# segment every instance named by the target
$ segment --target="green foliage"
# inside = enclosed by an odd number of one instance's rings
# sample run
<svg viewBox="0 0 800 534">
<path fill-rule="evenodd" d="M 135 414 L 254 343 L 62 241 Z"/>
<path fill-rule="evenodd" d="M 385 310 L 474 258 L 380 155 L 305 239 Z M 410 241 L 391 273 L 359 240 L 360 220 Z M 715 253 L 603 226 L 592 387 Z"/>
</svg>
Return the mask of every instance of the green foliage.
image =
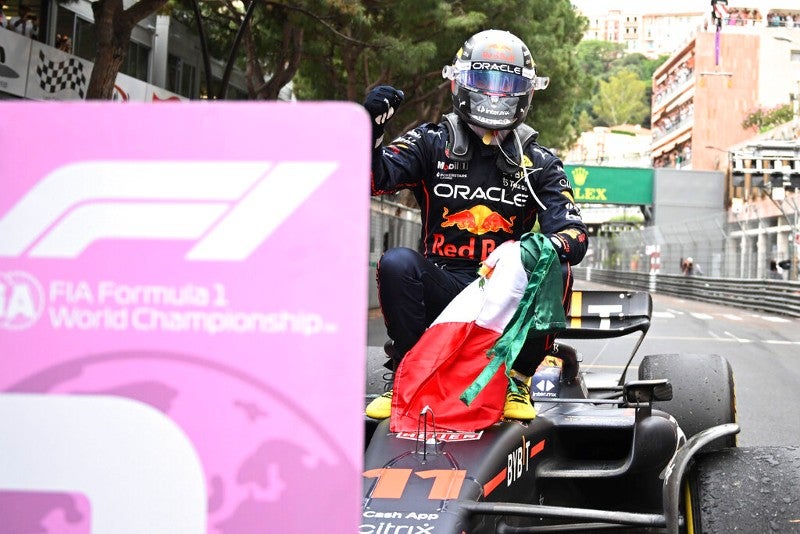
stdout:
<svg viewBox="0 0 800 534">
<path fill-rule="evenodd" d="M 650 112 L 649 103 L 645 103 L 645 98 L 647 82 L 640 80 L 635 72 L 626 69 L 622 69 L 610 77 L 608 81 L 600 80 L 599 89 L 592 100 L 592 110 L 599 120 L 608 126 L 623 124 L 639 124 Z"/>
<path fill-rule="evenodd" d="M 588 131 L 592 129 L 594 125 L 591 117 L 587 110 L 583 109 L 580 113 L 578 119 L 577 128 L 579 132 L 584 132 Z"/>
<path fill-rule="evenodd" d="M 785 104 L 770 108 L 761 108 L 749 114 L 742 123 L 743 129 L 757 128 L 759 132 L 764 132 L 774 127 L 790 122 L 793 118 L 793 112 L 791 104 Z"/>
<path fill-rule="evenodd" d="M 590 81 L 585 90 L 583 103 L 576 108 L 575 115 L 579 121 L 581 116 L 590 118 L 591 124 L 588 128 L 584 127 L 580 131 L 586 131 L 592 126 L 611 125 L 608 117 L 600 118 L 594 108 L 598 104 L 593 99 L 598 93 L 602 82 L 608 82 L 622 71 L 634 72 L 637 79 L 645 83 L 645 89 L 639 98 L 642 104 L 649 111 L 633 124 L 640 124 L 645 127 L 650 127 L 650 117 L 649 110 L 652 97 L 652 85 L 651 81 L 653 73 L 669 56 L 661 56 L 656 59 L 650 59 L 639 53 L 627 54 L 623 44 L 592 40 L 586 40 L 579 44 L 577 54 L 580 67 L 588 76 Z"/>
<path fill-rule="evenodd" d="M 566 147 L 575 138 L 572 111 L 578 100 L 583 76 L 574 57 L 574 50 L 582 35 L 584 21 L 572 10 L 569 0 L 542 0 L 535 2 L 519 0 L 466 0 L 459 2 L 434 0 L 362 1 L 366 14 L 361 24 L 350 24 L 341 30 L 355 41 L 346 42 L 331 32 L 316 32 L 311 41 L 307 36 L 304 61 L 294 85 L 300 99 L 345 100 L 361 102 L 371 86 L 388 84 L 402 89 L 406 95 L 405 102 L 389 126 L 389 136 L 395 135 L 421 122 L 440 120 L 442 114 L 452 110 L 449 83 L 441 77 L 442 67 L 451 63 L 456 53 L 467 38 L 476 32 L 487 29 L 506 29 L 521 38 L 530 47 L 539 74 L 551 78 L 550 88 L 536 93 L 528 122 L 540 132 L 541 142 L 554 147 Z"/>
<path fill-rule="evenodd" d="M 583 89 L 589 83 L 576 58 L 576 50 L 583 36 L 587 20 L 576 14 L 568 0 L 543 0 L 535 2 L 521 2 L 533 4 L 533 16 L 526 25 L 525 19 L 518 16 L 517 21 L 522 27 L 517 30 L 531 49 L 540 74 L 550 77 L 550 85 L 545 91 L 537 92 L 534 96 L 532 110 L 528 122 L 541 132 L 540 139 L 544 145 L 559 148 L 569 147 L 576 139 L 579 133 L 574 115 L 574 110 L 583 97 Z"/>
<path fill-rule="evenodd" d="M 623 69 L 635 72 L 640 79 L 645 80 L 650 80 L 655 70 L 665 62 L 670 57 L 667 55 L 663 55 L 656 59 L 649 59 L 640 53 L 626 54 L 618 63 L 618 67 L 615 70 Z"/>
<path fill-rule="evenodd" d="M 624 58 L 624 52 L 625 48 L 623 44 L 604 41 L 592 40 L 585 40 L 580 43 L 577 49 L 577 58 L 584 72 L 592 78 L 605 78 L 615 70 L 615 66 Z"/>
<path fill-rule="evenodd" d="M 574 111 L 583 98 L 589 81 L 576 58 L 576 50 L 587 22 L 574 11 L 569 0 L 461 0 L 456 2 L 444 0 L 260 0 L 249 28 L 251 41 L 246 36 L 236 59 L 239 67 L 252 69 L 254 60 L 265 73 L 281 72 L 287 60 L 285 30 L 290 26 L 302 34 L 302 54 L 297 72 L 292 79 L 298 100 L 348 100 L 360 103 L 371 88 L 381 84 L 393 85 L 405 91 L 406 99 L 388 128 L 388 137 L 426 121 L 437 121 L 452 108 L 449 82 L 441 77 L 442 67 L 451 63 L 457 51 L 470 35 L 486 29 L 506 29 L 519 37 L 530 47 L 539 75 L 551 77 L 550 87 L 535 94 L 527 122 L 540 132 L 540 142 L 552 148 L 566 148 L 577 136 L 577 116 Z M 242 4 L 227 0 L 198 0 L 212 57 L 227 59 L 242 19 Z M 191 28 L 196 26 L 190 0 L 171 0 L 175 15 Z"/>
</svg>

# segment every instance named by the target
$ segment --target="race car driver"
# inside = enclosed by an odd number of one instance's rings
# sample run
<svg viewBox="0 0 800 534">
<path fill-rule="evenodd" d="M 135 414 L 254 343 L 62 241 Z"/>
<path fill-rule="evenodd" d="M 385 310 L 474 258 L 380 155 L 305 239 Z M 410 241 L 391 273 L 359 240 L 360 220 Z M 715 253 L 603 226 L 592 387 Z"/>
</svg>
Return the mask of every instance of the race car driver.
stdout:
<svg viewBox="0 0 800 534">
<path fill-rule="evenodd" d="M 467 39 L 451 64 L 443 68 L 443 77 L 450 80 L 453 109 L 439 124 L 423 123 L 382 147 L 385 126 L 403 100 L 403 92 L 389 86 L 379 86 L 370 91 L 364 103 L 373 123 L 372 195 L 380 195 L 410 188 L 421 209 L 422 251 L 399 247 L 385 251 L 378 264 L 377 275 L 379 299 L 390 340 L 385 347 L 390 360 L 386 366 L 394 369 L 449 302 L 477 276 L 479 265 L 497 246 L 508 240 L 518 240 L 538 222 L 540 232 L 549 237 L 561 261 L 564 286 L 562 305 L 567 307 L 572 285 L 571 266 L 581 261 L 587 249 L 587 234 L 560 159 L 537 143 L 538 132 L 524 123 L 535 90 L 546 88 L 550 79 L 537 76 L 530 51 L 518 37 L 506 31 L 487 29 Z M 528 339 L 510 374 L 517 388 L 508 387 L 503 416 L 510 419 L 529 420 L 537 415 L 530 401 L 530 378 L 553 345 L 555 336 Z M 391 416 L 391 389 L 368 404 L 366 414 L 379 420 Z"/>
</svg>

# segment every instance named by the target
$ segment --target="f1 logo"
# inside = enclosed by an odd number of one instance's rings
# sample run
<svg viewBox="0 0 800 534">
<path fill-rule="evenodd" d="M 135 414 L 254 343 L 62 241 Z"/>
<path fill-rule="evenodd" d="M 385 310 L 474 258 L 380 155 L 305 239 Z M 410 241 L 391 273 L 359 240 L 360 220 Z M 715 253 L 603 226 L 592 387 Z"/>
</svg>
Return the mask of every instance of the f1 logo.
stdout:
<svg viewBox="0 0 800 534">
<path fill-rule="evenodd" d="M 67 165 L 54 170 L 32 188 L 0 220 L 0 257 L 76 258 L 92 243 L 104 239 L 188 240 L 195 242 L 184 258 L 196 261 L 243 261 L 264 242 L 281 224 L 331 176 L 338 166 L 337 162 L 163 162 L 93 161 Z"/>
</svg>

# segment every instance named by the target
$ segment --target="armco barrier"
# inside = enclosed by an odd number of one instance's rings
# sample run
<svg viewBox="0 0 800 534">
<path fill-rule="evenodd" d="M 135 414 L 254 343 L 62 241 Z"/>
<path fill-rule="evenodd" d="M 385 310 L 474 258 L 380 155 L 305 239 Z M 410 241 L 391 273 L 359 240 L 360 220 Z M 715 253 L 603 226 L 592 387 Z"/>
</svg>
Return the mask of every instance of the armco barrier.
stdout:
<svg viewBox="0 0 800 534">
<path fill-rule="evenodd" d="M 673 295 L 684 298 L 727 305 L 796 317 L 800 317 L 800 282 L 791 281 L 719 278 L 648 273 L 576 267 L 574 273 L 576 279 L 596 282 L 620 287 Z"/>
</svg>

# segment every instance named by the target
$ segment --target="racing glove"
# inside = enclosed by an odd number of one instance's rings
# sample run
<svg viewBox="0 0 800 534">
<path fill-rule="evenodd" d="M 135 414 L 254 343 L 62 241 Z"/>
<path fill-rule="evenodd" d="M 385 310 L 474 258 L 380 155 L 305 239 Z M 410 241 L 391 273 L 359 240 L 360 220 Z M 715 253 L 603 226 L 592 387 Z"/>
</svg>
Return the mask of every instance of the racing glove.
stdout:
<svg viewBox="0 0 800 534">
<path fill-rule="evenodd" d="M 573 265 L 580 263 L 584 256 L 588 247 L 587 236 L 581 229 L 575 228 L 568 228 L 548 236 L 561 262 L 567 262 Z"/>
<path fill-rule="evenodd" d="M 383 140 L 385 125 L 391 118 L 404 99 L 404 93 L 400 90 L 394 88 L 390 86 L 377 86 L 371 90 L 367 96 L 363 105 L 371 117 L 373 137 L 374 143 L 373 148 L 379 147 Z"/>
</svg>

